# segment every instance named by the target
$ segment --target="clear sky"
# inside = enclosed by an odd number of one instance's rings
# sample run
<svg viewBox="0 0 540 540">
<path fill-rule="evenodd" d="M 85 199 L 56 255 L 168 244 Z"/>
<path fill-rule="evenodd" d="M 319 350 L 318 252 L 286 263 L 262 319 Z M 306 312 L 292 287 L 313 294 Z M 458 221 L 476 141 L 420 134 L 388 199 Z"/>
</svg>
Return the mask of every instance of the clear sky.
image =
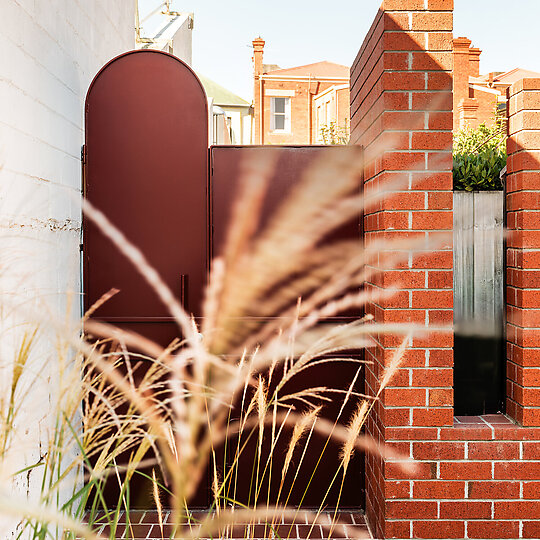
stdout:
<svg viewBox="0 0 540 540">
<path fill-rule="evenodd" d="M 326 60 L 350 66 L 380 5 L 382 0 L 259 0 L 173 0 L 172 9 L 194 13 L 193 58 L 194 69 L 249 101 L 252 97 L 251 41 L 259 35 L 266 40 L 264 61 L 286 67 L 301 65 Z M 455 0 L 454 23 L 454 36 L 469 36 L 474 45 L 482 49 L 480 72 L 503 71 L 520 67 L 540 72 L 540 0 Z M 160 4 L 159 0 L 139 0 L 141 17 Z M 149 31 L 156 22 L 155 18 L 146 24 Z"/>
</svg>

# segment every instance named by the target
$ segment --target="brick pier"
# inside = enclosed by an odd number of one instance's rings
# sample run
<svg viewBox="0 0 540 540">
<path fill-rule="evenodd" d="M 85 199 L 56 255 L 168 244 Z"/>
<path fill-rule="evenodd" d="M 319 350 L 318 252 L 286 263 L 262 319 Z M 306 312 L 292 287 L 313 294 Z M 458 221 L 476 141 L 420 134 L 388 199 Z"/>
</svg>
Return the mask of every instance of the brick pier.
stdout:
<svg viewBox="0 0 540 540">
<path fill-rule="evenodd" d="M 453 333 L 437 333 L 415 339 L 390 387 L 385 391 L 368 424 L 367 431 L 379 441 L 392 446 L 419 462 L 419 473 L 409 477 L 393 460 L 366 457 L 367 519 L 377 538 L 540 538 L 540 322 L 540 115 L 540 80 L 523 80 L 509 89 L 509 123 L 507 199 L 509 229 L 514 231 L 508 241 L 507 413 L 473 417 L 455 417 L 453 405 Z M 365 190 L 390 189 L 385 201 L 364 216 L 365 244 L 380 240 L 431 238 L 442 233 L 452 238 L 452 85 L 452 0 L 384 0 L 351 71 L 351 142 L 366 147 Z M 368 308 L 378 322 L 410 322 L 430 326 L 453 322 L 452 243 L 447 239 L 434 252 L 412 252 L 398 264 L 388 265 L 383 256 L 378 263 L 383 276 L 366 284 L 375 291 L 400 283 L 400 292 L 387 301 L 375 302 Z M 374 336 L 379 346 L 367 354 L 371 363 L 366 372 L 366 392 L 376 394 L 384 371 L 400 341 L 386 336 Z"/>
</svg>

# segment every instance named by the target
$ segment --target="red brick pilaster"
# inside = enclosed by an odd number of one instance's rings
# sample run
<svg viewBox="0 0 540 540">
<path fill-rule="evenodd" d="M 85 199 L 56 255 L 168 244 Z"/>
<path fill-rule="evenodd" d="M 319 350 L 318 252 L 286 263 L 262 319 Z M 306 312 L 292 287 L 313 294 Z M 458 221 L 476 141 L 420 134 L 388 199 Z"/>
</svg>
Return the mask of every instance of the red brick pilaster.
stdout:
<svg viewBox="0 0 540 540">
<path fill-rule="evenodd" d="M 509 230 L 515 232 L 508 238 L 507 265 L 507 353 L 507 413 L 524 426 L 540 426 L 540 79 L 523 79 L 508 89 L 509 106 L 508 173 L 506 186 L 507 222 Z"/>
<path fill-rule="evenodd" d="M 254 85 L 254 98 L 253 102 L 254 108 L 254 125 L 253 144 L 263 144 L 263 122 L 264 116 L 263 111 L 264 103 L 262 99 L 263 94 L 262 87 L 264 83 L 262 79 L 263 69 L 263 58 L 265 42 L 260 36 L 252 41 L 253 49 L 253 55 Z"/>
<path fill-rule="evenodd" d="M 458 129 L 469 128 L 476 128 L 478 123 L 478 111 L 479 107 L 478 100 L 473 98 L 466 98 L 462 99 L 458 106 L 457 115 L 459 124 L 458 125 Z"/>
<path fill-rule="evenodd" d="M 469 77 L 471 73 L 471 49 L 470 51 L 471 42 L 468 38 L 460 37 L 453 40 L 453 95 L 454 121 L 453 126 L 454 130 L 460 129 L 460 117 L 458 113 L 458 108 L 463 99 L 469 99 Z"/>
<path fill-rule="evenodd" d="M 481 49 L 472 47 L 469 50 L 469 58 L 470 76 L 476 77 L 480 77 L 480 63 Z"/>
<path fill-rule="evenodd" d="M 430 238 L 452 230 L 452 27 L 453 0 L 385 0 L 351 69 L 351 142 L 365 146 L 365 191 L 391 187 L 391 192 L 379 206 L 366 212 L 364 224 L 366 246 L 377 240 Z M 453 338 L 450 332 L 415 338 L 397 375 L 376 406 L 367 428 L 370 435 L 383 442 L 388 442 L 409 456 L 414 455 L 410 439 L 423 440 L 427 431 L 453 425 Z M 378 322 L 413 322 L 422 326 L 452 323 L 452 252 L 451 239 L 430 253 L 411 254 L 398 264 L 386 265 L 381 275 L 365 285 L 376 292 L 399 284 L 401 291 L 388 300 L 375 302 L 368 308 Z M 437 519 L 437 504 L 402 500 L 412 497 L 412 483 L 403 479 L 403 472 L 394 462 L 368 457 L 366 463 L 367 515 L 376 537 L 409 538 L 413 531 L 413 519 Z M 400 340 L 390 336 L 377 336 L 378 346 L 367 353 L 372 364 L 366 367 L 366 390 L 373 395 L 377 392 L 383 371 L 388 365 Z M 420 474 L 422 479 L 433 478 L 433 472 L 426 463 Z"/>
</svg>

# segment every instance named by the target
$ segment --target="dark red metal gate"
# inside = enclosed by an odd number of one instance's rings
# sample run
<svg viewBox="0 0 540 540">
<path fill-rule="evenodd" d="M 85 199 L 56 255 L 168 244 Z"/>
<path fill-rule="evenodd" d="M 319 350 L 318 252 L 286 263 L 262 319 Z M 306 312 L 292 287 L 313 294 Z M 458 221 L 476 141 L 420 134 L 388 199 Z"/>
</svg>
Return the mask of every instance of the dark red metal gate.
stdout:
<svg viewBox="0 0 540 540">
<path fill-rule="evenodd" d="M 96 76 L 89 89 L 86 102 L 86 142 L 84 156 L 85 196 L 140 248 L 172 289 L 195 316 L 200 316 L 200 303 L 211 254 L 219 252 L 234 195 L 239 163 L 247 153 L 268 152 L 269 147 L 214 147 L 208 152 L 208 118 L 206 97 L 203 88 L 191 69 L 173 55 L 144 49 L 124 54 L 111 61 Z M 150 288 L 126 260 L 91 224 L 84 220 L 84 266 L 85 308 L 89 307 L 113 286 L 122 291 L 95 313 L 96 318 L 140 333 L 165 346 L 178 336 L 177 327 Z M 263 212 L 270 213 L 307 165 L 325 147 L 280 147 L 278 162 Z M 332 447 L 303 505 L 317 506 L 336 467 L 339 449 Z M 355 458 L 342 500 L 342 506 L 361 506 L 363 502 L 363 458 Z M 327 385 L 347 387 L 355 371 L 344 366 L 341 370 L 314 371 L 309 383 L 317 385 L 317 377 Z M 339 231 L 342 237 L 359 237 L 359 222 Z M 203 486 L 194 504 L 209 504 L 207 486 Z M 313 460 L 317 455 L 317 448 L 313 446 Z M 212 167 L 210 176 L 208 169 L 209 157 Z"/>
<path fill-rule="evenodd" d="M 200 83 L 189 67 L 174 56 L 156 51 L 146 50 L 127 53 L 112 60 L 97 74 L 88 91 L 86 103 L 85 196 L 110 218 L 132 242 L 141 248 L 172 290 L 180 296 L 183 292 L 189 310 L 198 315 L 208 258 L 207 249 L 208 118 L 206 96 Z M 96 316 L 116 324 L 136 325 L 135 329 L 144 332 L 152 326 L 152 333 L 158 326 L 164 338 L 175 335 L 175 328 L 164 307 L 131 264 L 89 223 L 85 222 L 84 237 L 85 259 L 85 299 L 88 307 L 110 287 L 117 287 L 121 292 L 97 311 Z"/>
<path fill-rule="evenodd" d="M 208 169 L 208 118 L 206 97 L 201 84 L 189 67 L 172 55 L 152 50 L 128 52 L 112 60 L 96 75 L 88 91 L 85 110 L 84 189 L 86 198 L 105 214 L 145 255 L 169 286 L 194 314 L 198 315 L 208 262 L 207 197 Z M 84 220 L 84 304 L 86 310 L 113 286 L 121 291 L 95 312 L 94 318 L 143 335 L 165 347 L 178 337 L 178 327 L 152 290 L 133 267 L 90 221 Z M 133 477 L 132 488 L 134 506 L 151 505 L 151 491 L 141 477 Z M 107 484 L 108 497 L 114 502 L 118 492 L 117 484 L 110 480 Z M 206 504 L 206 493 L 201 492 L 198 504 Z"/>
<path fill-rule="evenodd" d="M 284 199 L 290 190 L 308 169 L 314 160 L 323 159 L 321 153 L 329 153 L 328 159 L 332 160 L 332 153 L 340 149 L 321 146 L 220 146 L 210 148 L 211 162 L 210 198 L 211 202 L 211 251 L 214 256 L 220 255 L 234 200 L 242 162 L 246 159 L 257 162 L 257 157 L 269 152 L 277 154 L 276 164 L 269 182 L 261 214 L 262 225 Z M 302 472 L 292 491 L 291 502 L 295 504 L 302 499 L 303 506 L 318 508 L 339 466 L 340 447 L 332 441 L 324 451 L 325 439 L 315 436 L 302 463 Z M 309 381 L 300 380 L 287 385 L 283 391 L 287 393 L 294 393 L 310 387 L 327 387 L 346 391 L 354 378 L 357 368 L 355 364 L 342 362 L 338 364 L 325 364 L 309 370 Z M 354 456 L 350 470 L 344 483 L 340 501 L 340 507 L 364 507 L 364 465 L 363 456 Z M 238 477 L 245 480 L 238 487 L 234 498 L 247 505 L 250 500 L 251 463 L 256 455 L 256 443 L 245 449 Z M 361 239 L 361 223 L 358 218 L 340 228 L 330 240 Z M 278 458 L 273 465 L 275 469 L 268 476 L 272 478 L 270 494 L 278 494 L 282 462 Z M 323 416 L 333 421 L 337 418 L 342 400 L 338 398 L 335 403 L 325 404 Z M 341 482 L 335 482 L 326 499 L 327 506 L 335 506 Z M 328 323 L 344 323 L 356 320 L 362 313 L 356 312 L 327 320 Z M 286 438 L 276 449 L 275 455 L 285 456 L 288 442 Z M 355 404 L 351 403 L 343 412 L 341 421 L 346 422 L 351 415 Z M 364 380 L 360 377 L 354 391 L 363 393 Z M 316 468 L 317 472 L 310 481 L 308 474 Z M 261 491 L 266 493 L 267 485 Z M 304 492 L 309 481 L 309 488 Z"/>
</svg>

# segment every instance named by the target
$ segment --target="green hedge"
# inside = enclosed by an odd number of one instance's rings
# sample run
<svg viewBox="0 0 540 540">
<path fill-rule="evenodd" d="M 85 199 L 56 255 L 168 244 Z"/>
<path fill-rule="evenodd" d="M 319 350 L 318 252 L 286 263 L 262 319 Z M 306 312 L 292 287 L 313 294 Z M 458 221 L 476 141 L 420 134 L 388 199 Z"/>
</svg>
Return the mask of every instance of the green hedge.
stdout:
<svg viewBox="0 0 540 540">
<path fill-rule="evenodd" d="M 499 176 L 501 170 L 506 166 L 506 138 L 504 122 L 498 119 L 494 127 L 489 127 L 484 124 L 477 128 L 461 130 L 454 135 L 453 148 L 453 180 L 454 190 L 471 191 L 483 191 L 502 190 L 503 186 Z"/>
</svg>

